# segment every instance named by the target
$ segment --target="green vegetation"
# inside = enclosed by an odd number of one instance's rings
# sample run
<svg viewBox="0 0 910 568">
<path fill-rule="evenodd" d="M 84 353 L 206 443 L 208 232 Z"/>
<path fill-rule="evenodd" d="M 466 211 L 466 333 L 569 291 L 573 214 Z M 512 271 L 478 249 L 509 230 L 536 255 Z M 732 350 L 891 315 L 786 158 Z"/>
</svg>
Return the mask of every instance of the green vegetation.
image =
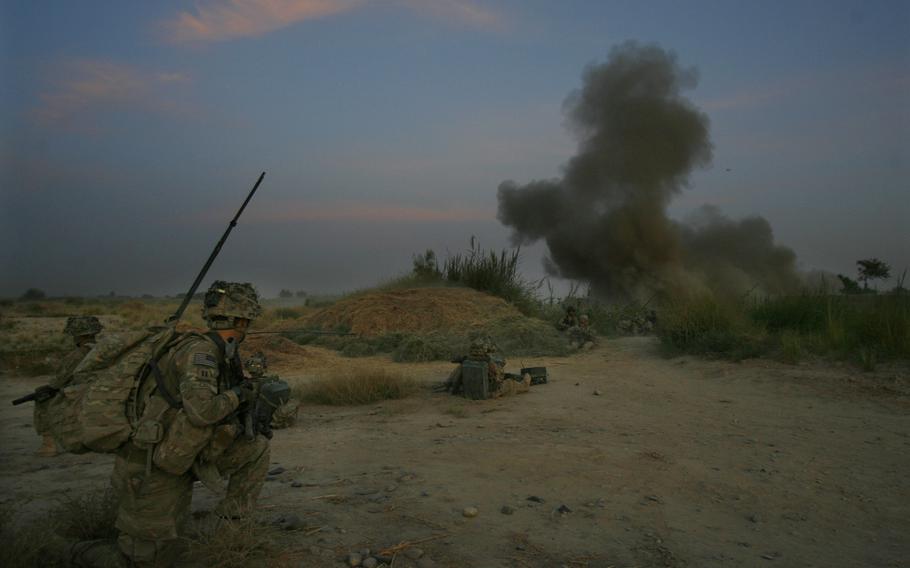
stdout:
<svg viewBox="0 0 910 568">
<path fill-rule="evenodd" d="M 295 388 L 302 400 L 309 403 L 327 405 L 359 405 L 375 403 L 383 400 L 404 398 L 417 390 L 417 382 L 403 375 L 380 369 L 360 368 L 317 379 L 310 383 Z"/>
<path fill-rule="evenodd" d="M 117 534 L 114 524 L 116 515 L 116 500 L 112 490 L 108 488 L 83 494 L 77 497 L 64 497 L 48 513 L 20 522 L 15 522 L 15 511 L 7 506 L 0 513 L 0 537 L 4 544 L 0 549 L 0 566 L 29 568 L 69 566 L 69 546 L 77 541 L 114 538 Z"/>
<path fill-rule="evenodd" d="M 728 302 L 704 297 L 665 306 L 658 322 L 658 335 L 665 346 L 674 351 L 737 359 L 767 354 L 775 355 L 788 362 L 795 363 L 807 354 L 831 356 L 856 361 L 871 370 L 882 359 L 910 359 L 910 296 L 899 294 L 850 296 L 807 292 L 800 295 Z"/>
<path fill-rule="evenodd" d="M 438 286 L 466 286 L 502 298 L 515 306 L 525 314 L 532 315 L 540 305 L 535 293 L 539 286 L 524 280 L 518 272 L 520 261 L 520 249 L 495 251 L 482 249 L 478 240 L 472 236 L 470 240 L 470 247 L 465 251 L 451 255 L 440 265 L 435 252 L 429 248 L 421 255 L 414 255 L 412 272 L 383 285 L 380 289 L 411 287 Z"/>
</svg>

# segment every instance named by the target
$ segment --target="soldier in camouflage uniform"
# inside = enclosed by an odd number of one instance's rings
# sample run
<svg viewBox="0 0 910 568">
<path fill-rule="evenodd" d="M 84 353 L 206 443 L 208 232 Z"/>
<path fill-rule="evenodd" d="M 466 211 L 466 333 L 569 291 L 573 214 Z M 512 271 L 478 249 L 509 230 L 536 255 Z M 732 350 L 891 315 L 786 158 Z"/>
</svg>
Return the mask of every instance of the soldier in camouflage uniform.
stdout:
<svg viewBox="0 0 910 568">
<path fill-rule="evenodd" d="M 95 344 L 96 337 L 104 328 L 96 316 L 74 316 L 68 318 L 64 330 L 65 334 L 72 336 L 75 348 L 62 358 L 55 371 L 54 377 L 48 385 L 52 389 L 59 390 L 66 386 L 71 381 L 73 371 L 81 360 L 85 357 Z M 43 443 L 37 454 L 44 457 L 51 457 L 58 454 L 57 445 L 49 431 L 48 416 L 48 400 L 35 402 L 33 422 L 36 432 L 43 437 Z"/>
<path fill-rule="evenodd" d="M 462 370 L 461 361 L 466 360 L 483 362 L 487 363 L 490 392 L 496 397 L 523 392 L 527 392 L 530 386 L 530 376 L 522 377 L 520 381 L 507 377 L 504 371 L 505 362 L 503 358 L 494 356 L 498 348 L 489 336 L 478 336 L 471 341 L 468 355 L 462 359 L 443 384 L 446 390 L 453 394 L 459 394 L 463 393 Z"/>
<path fill-rule="evenodd" d="M 557 324 L 557 329 L 561 331 L 566 331 L 574 327 L 578 326 L 579 322 L 575 307 L 569 305 L 564 316 Z"/>
<path fill-rule="evenodd" d="M 589 315 L 583 313 L 579 318 L 578 325 L 572 327 L 567 330 L 567 334 L 570 339 L 570 347 L 580 349 L 589 349 L 593 347 L 596 339 L 596 332 L 590 325 Z"/>
<path fill-rule="evenodd" d="M 252 320 L 261 314 L 257 293 L 251 285 L 216 281 L 205 295 L 203 314 L 210 331 L 205 334 L 187 333 L 158 360 L 158 379 L 144 381 L 139 397 L 142 408 L 138 425 L 131 439 L 118 452 L 111 481 L 119 501 L 116 526 L 121 533 L 116 543 L 109 541 L 91 541 L 75 544 L 72 556 L 74 565 L 103 568 L 133 566 L 172 566 L 181 553 L 180 536 L 189 512 L 194 481 L 198 478 L 210 486 L 228 477 L 226 491 L 215 512 L 222 517 L 239 518 L 250 513 L 261 490 L 269 462 L 269 442 L 262 434 L 250 439 L 244 434 L 238 416 L 254 399 L 255 391 L 249 381 L 244 380 L 237 348 Z M 157 438 L 148 432 L 163 431 Z"/>
<path fill-rule="evenodd" d="M 299 401 L 294 398 L 290 398 L 287 402 L 279 406 L 273 413 L 271 424 L 272 429 L 281 429 L 290 427 L 296 422 L 299 406 Z M 266 355 L 261 351 L 246 359 L 244 367 L 253 379 L 263 383 L 278 379 L 278 375 L 265 375 L 268 371 L 268 364 Z"/>
</svg>

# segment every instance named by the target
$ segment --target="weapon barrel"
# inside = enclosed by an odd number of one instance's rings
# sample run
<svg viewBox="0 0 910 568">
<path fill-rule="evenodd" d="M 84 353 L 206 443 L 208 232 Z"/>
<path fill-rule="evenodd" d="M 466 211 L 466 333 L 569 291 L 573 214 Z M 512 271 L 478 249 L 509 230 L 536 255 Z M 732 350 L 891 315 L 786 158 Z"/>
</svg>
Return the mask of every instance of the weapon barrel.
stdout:
<svg viewBox="0 0 910 568">
<path fill-rule="evenodd" d="M 248 195 L 234 217 L 230 222 L 226 230 L 218 242 L 187 293 L 178 309 L 169 319 L 170 323 L 178 321 L 184 312 L 192 298 L 227 239 L 231 231 L 237 224 L 239 218 L 257 190 L 264 178 L 265 172 L 263 171 Z"/>
<path fill-rule="evenodd" d="M 286 330 L 271 330 L 247 332 L 246 335 L 274 334 L 293 333 L 305 333 L 317 335 L 327 335 L 350 336 L 355 336 L 359 334 L 347 332 L 339 332 L 319 330 L 309 329 L 290 329 Z"/>
<path fill-rule="evenodd" d="M 28 402 L 36 400 L 37 396 L 37 393 L 32 393 L 27 395 L 23 396 L 12 401 L 12 405 L 19 405 Z"/>
</svg>

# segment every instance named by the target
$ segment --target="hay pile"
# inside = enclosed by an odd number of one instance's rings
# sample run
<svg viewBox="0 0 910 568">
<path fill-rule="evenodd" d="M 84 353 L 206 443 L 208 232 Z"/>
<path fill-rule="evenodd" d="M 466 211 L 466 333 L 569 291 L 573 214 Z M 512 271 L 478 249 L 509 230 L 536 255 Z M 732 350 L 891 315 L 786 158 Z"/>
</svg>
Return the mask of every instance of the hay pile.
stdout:
<svg viewBox="0 0 910 568">
<path fill-rule="evenodd" d="M 469 288 L 419 288 L 365 293 L 346 298 L 314 314 L 307 319 L 307 326 L 326 330 L 345 329 L 360 335 L 378 336 L 390 333 L 423 334 L 473 328 L 508 319 L 518 319 L 523 317 L 518 310 L 501 299 Z"/>
</svg>

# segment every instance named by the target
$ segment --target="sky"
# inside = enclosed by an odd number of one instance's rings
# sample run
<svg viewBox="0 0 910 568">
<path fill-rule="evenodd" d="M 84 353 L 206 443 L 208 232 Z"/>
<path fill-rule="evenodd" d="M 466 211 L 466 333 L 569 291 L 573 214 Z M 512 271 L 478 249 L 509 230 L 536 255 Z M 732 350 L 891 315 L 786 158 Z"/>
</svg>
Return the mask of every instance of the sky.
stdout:
<svg viewBox="0 0 910 568">
<path fill-rule="evenodd" d="M 465 249 L 472 234 L 485 247 L 510 247 L 510 231 L 497 220 L 497 186 L 506 179 L 521 183 L 558 177 L 577 146 L 563 113 L 566 97 L 579 88 L 585 67 L 606 61 L 611 48 L 631 40 L 673 51 L 682 65 L 697 68 L 699 81 L 685 96 L 709 117 L 714 161 L 691 176 L 689 187 L 669 206 L 672 217 L 684 218 L 708 203 L 734 218 L 760 214 L 771 223 L 776 241 L 795 250 L 800 268 L 855 275 L 855 260 L 879 256 L 898 274 L 910 265 L 910 3 L 903 1 L 707 1 L 253 0 L 126 2 L 0 1 L 0 296 L 15 297 L 34 286 L 52 295 L 175 294 L 186 290 L 261 171 L 267 176 L 206 279 L 251 281 L 268 297 L 285 288 L 320 293 L 348 291 L 369 286 L 409 271 L 412 255 L 431 247 L 441 256 Z M 529 279 L 543 277 L 544 245 L 523 248 L 523 272 Z"/>
</svg>

